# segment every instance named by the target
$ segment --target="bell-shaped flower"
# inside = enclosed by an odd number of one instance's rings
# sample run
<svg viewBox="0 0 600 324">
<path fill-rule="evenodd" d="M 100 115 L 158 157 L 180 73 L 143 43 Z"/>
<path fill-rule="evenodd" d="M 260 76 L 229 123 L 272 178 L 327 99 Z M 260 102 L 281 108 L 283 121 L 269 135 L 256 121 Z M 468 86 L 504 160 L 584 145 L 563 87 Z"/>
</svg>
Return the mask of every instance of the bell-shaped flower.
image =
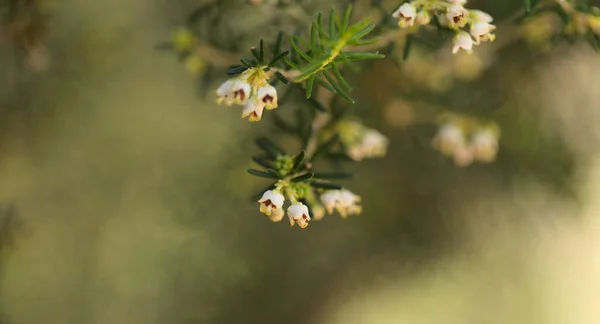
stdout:
<svg viewBox="0 0 600 324">
<path fill-rule="evenodd" d="M 410 3 L 403 3 L 392 15 L 392 17 L 399 19 L 398 23 L 399 27 L 404 28 L 413 26 L 415 22 L 417 16 L 417 12 L 415 6 Z"/>
<path fill-rule="evenodd" d="M 274 211 L 267 217 L 273 222 L 280 222 L 283 218 L 285 214 L 286 213 L 282 210 L 284 209 L 278 209 Z"/>
<path fill-rule="evenodd" d="M 325 215 L 325 209 L 322 205 L 318 204 L 312 204 L 311 207 L 313 215 L 314 220 L 321 220 Z"/>
<path fill-rule="evenodd" d="M 486 22 L 477 22 L 472 24 L 470 28 L 470 33 L 475 40 L 475 44 L 478 44 L 483 41 L 483 42 L 490 41 L 490 42 L 495 40 L 495 35 L 491 32 L 497 28 L 493 25 Z"/>
<path fill-rule="evenodd" d="M 363 155 L 369 158 L 382 157 L 386 155 L 389 141 L 383 134 L 374 129 L 368 129 L 364 132 L 361 145 L 365 154 Z"/>
<path fill-rule="evenodd" d="M 449 23 L 449 27 L 456 29 L 457 28 L 461 28 L 465 27 L 468 21 L 469 13 L 462 5 L 458 4 L 454 4 L 447 8 L 446 16 Z"/>
<path fill-rule="evenodd" d="M 280 213 L 283 218 L 283 206 L 285 199 L 283 195 L 279 192 L 275 190 L 268 190 L 263 193 L 263 195 L 260 200 L 257 201 L 260 203 L 260 212 L 268 216 L 279 215 Z"/>
<path fill-rule="evenodd" d="M 434 147 L 438 150 L 443 154 L 449 156 L 453 154 L 457 147 L 464 145 L 465 137 L 462 129 L 453 123 L 446 123 L 439 129 L 433 141 Z"/>
<path fill-rule="evenodd" d="M 264 103 L 260 101 L 256 98 L 252 98 L 246 102 L 242 111 L 242 116 L 240 117 L 244 118 L 248 117 L 249 122 L 253 122 L 260 121 L 261 118 L 265 107 Z"/>
<path fill-rule="evenodd" d="M 469 34 L 470 33 L 468 33 L 464 31 L 460 31 L 458 32 L 457 32 L 453 39 L 453 44 L 452 53 L 455 54 L 460 50 L 462 50 L 470 54 L 472 53 L 473 44 L 474 44 L 473 40 Z"/>
<path fill-rule="evenodd" d="M 482 22 L 489 23 L 493 22 L 493 17 L 487 13 L 480 10 L 474 9 L 473 10 L 469 10 L 469 17 L 472 22 Z"/>
<path fill-rule="evenodd" d="M 233 99 L 233 102 L 237 104 L 245 104 L 248 100 L 250 96 L 251 90 L 251 86 L 247 81 L 243 80 L 235 80 L 231 87 L 231 95 Z"/>
<path fill-rule="evenodd" d="M 291 226 L 293 226 L 297 223 L 301 228 L 306 228 L 311 219 L 309 215 L 309 211 L 307 206 L 301 203 L 294 203 L 288 207 L 287 212 Z"/>
<path fill-rule="evenodd" d="M 488 163 L 494 161 L 496 157 L 498 150 L 498 140 L 497 136 L 493 131 L 489 130 L 480 130 L 475 132 L 472 136 L 471 142 L 471 146 L 473 154 L 475 160 Z"/>
<path fill-rule="evenodd" d="M 328 214 L 332 214 L 334 210 L 339 203 L 340 197 L 340 191 L 338 190 L 328 190 L 321 194 L 320 199 Z"/>
<path fill-rule="evenodd" d="M 260 101 L 264 104 L 266 109 L 269 110 L 277 108 L 278 105 L 277 100 L 277 93 L 276 88 L 272 86 L 267 84 L 267 85 L 260 87 L 258 90 L 257 96 Z"/>
<path fill-rule="evenodd" d="M 230 105 L 233 103 L 232 99 L 233 97 L 231 91 L 234 84 L 234 81 L 230 79 L 226 81 L 219 86 L 216 91 L 217 99 L 217 103 L 220 104 L 224 102 L 226 103 L 224 104 Z"/>
<path fill-rule="evenodd" d="M 418 12 L 416 18 L 416 24 L 421 25 L 428 25 L 431 21 L 431 17 L 428 11 L 426 10 L 422 10 Z"/>
<path fill-rule="evenodd" d="M 360 214 L 362 211 L 362 206 L 358 205 L 361 201 L 361 197 L 357 195 L 346 189 L 339 190 L 338 203 L 336 207 L 337 212 L 341 215 L 342 218 L 346 219 L 350 215 Z"/>
</svg>

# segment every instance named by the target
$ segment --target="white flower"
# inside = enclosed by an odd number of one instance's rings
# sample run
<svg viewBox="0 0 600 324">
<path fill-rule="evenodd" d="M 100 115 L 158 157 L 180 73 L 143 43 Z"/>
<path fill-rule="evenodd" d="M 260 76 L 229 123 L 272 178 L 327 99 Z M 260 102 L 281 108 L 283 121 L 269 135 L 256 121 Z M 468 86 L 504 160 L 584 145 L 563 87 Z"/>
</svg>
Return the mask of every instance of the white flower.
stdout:
<svg viewBox="0 0 600 324">
<path fill-rule="evenodd" d="M 260 100 L 265 106 L 267 110 L 275 109 L 278 105 L 277 100 L 277 93 L 276 88 L 268 84 L 264 86 L 263 86 L 258 89 L 258 95 L 257 93 L 258 100 Z"/>
<path fill-rule="evenodd" d="M 358 140 L 347 147 L 347 153 L 354 161 L 359 161 L 365 158 L 374 158 L 386 156 L 389 139 L 375 129 L 364 128 L 359 136 Z"/>
<path fill-rule="evenodd" d="M 364 133 L 361 145 L 362 145 L 365 156 L 369 158 L 385 156 L 389 142 L 389 140 L 381 133 L 374 129 L 367 129 Z"/>
<path fill-rule="evenodd" d="M 469 10 L 469 16 L 473 22 L 483 22 L 490 23 L 493 21 L 493 17 L 487 13 L 480 10 L 473 9 L 475 10 Z"/>
<path fill-rule="evenodd" d="M 263 195 L 260 200 L 257 201 L 260 203 L 260 212 L 268 216 L 276 215 L 277 217 L 280 213 L 283 218 L 283 206 L 285 199 L 283 195 L 277 191 L 268 190 L 263 193 Z"/>
<path fill-rule="evenodd" d="M 251 91 L 251 85 L 247 82 L 244 80 L 235 80 L 231 87 L 231 95 L 233 99 L 233 102 L 237 104 L 244 104 L 248 101 Z"/>
<path fill-rule="evenodd" d="M 422 10 L 418 12 L 416 18 L 416 23 L 419 25 L 427 25 L 431 22 L 431 18 L 429 12 L 425 10 Z"/>
<path fill-rule="evenodd" d="M 475 44 L 479 44 L 482 41 L 494 41 L 495 35 L 491 33 L 496 27 L 486 22 L 477 22 L 472 24 L 470 30 L 471 34 L 475 40 Z"/>
<path fill-rule="evenodd" d="M 498 139 L 495 133 L 489 130 L 481 130 L 474 133 L 471 142 L 471 146 L 475 160 L 488 163 L 493 161 L 496 157 L 498 150 Z"/>
<path fill-rule="evenodd" d="M 247 101 L 242 111 L 242 118 L 246 118 L 247 117 L 250 122 L 255 122 L 260 120 L 262 116 L 265 105 L 264 103 L 260 101 L 255 98 L 250 99 L 252 100 Z"/>
<path fill-rule="evenodd" d="M 290 225 L 293 226 L 297 223 L 301 228 L 307 228 L 308 224 L 311 219 L 309 215 L 309 211 L 307 206 L 301 203 L 295 203 L 288 207 L 287 212 L 290 221 Z"/>
<path fill-rule="evenodd" d="M 468 32 L 462 31 L 460 31 L 454 36 L 453 40 L 453 44 L 452 53 L 455 54 L 461 49 L 468 53 L 468 54 L 472 53 L 473 41 L 471 37 Z"/>
<path fill-rule="evenodd" d="M 471 165 L 474 159 L 474 154 L 471 146 L 466 145 L 462 144 L 464 145 L 460 145 L 454 150 L 453 154 L 453 157 L 455 164 L 461 167 L 465 167 Z"/>
<path fill-rule="evenodd" d="M 273 222 L 280 222 L 283 218 L 285 214 L 282 208 L 277 210 L 271 213 L 272 214 L 267 217 Z"/>
<path fill-rule="evenodd" d="M 452 4 L 447 10 L 446 16 L 449 22 L 449 26 L 452 28 L 463 28 L 467 23 L 469 13 L 462 5 L 458 4 Z"/>
<path fill-rule="evenodd" d="M 340 194 L 339 190 L 328 190 L 321 194 L 320 198 L 323 205 L 329 214 L 332 214 L 336 206 L 339 204 Z"/>
<path fill-rule="evenodd" d="M 336 209 L 342 218 L 346 219 L 349 215 L 360 214 L 362 211 L 362 207 L 358 204 L 361 200 L 360 196 L 356 195 L 350 191 L 345 189 L 339 190 L 338 203 Z"/>
<path fill-rule="evenodd" d="M 216 89 L 216 94 L 218 98 L 217 103 L 221 104 L 219 103 L 225 102 L 228 106 L 232 103 L 231 99 L 232 97 L 231 92 L 234 81 L 232 80 L 227 80 L 219 86 L 217 90 Z"/>
<path fill-rule="evenodd" d="M 391 16 L 399 19 L 398 24 L 401 28 L 409 27 L 413 26 L 417 15 L 415 6 L 410 3 L 403 3 Z"/>
<path fill-rule="evenodd" d="M 462 129 L 453 123 L 447 123 L 440 128 L 437 133 L 433 141 L 434 147 L 438 150 L 443 154 L 448 155 L 453 155 L 457 147 L 464 144 L 465 140 L 465 137 Z"/>
<path fill-rule="evenodd" d="M 313 204 L 311 207 L 313 215 L 313 218 L 316 220 L 321 220 L 325 215 L 325 208 L 319 204 Z"/>
<path fill-rule="evenodd" d="M 448 3 L 455 4 L 463 5 L 466 4 L 467 0 L 447 0 Z"/>
<path fill-rule="evenodd" d="M 361 200 L 360 196 L 356 195 L 350 191 L 345 189 L 340 190 L 329 190 L 324 192 L 321 196 L 321 201 L 329 214 L 333 213 L 334 209 L 345 219 L 349 215 L 360 214 L 362 211 L 362 207 L 358 204 Z"/>
</svg>

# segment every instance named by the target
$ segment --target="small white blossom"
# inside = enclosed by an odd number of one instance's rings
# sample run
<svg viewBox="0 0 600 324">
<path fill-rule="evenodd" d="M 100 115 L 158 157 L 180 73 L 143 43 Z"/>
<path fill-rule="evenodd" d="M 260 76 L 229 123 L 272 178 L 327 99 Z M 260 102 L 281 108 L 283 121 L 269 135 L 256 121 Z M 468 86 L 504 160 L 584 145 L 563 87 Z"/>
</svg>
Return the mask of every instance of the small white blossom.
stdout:
<svg viewBox="0 0 600 324">
<path fill-rule="evenodd" d="M 313 204 L 311 207 L 313 215 L 314 220 L 321 220 L 325 215 L 325 208 L 319 204 Z"/>
<path fill-rule="evenodd" d="M 473 41 L 471 37 L 468 32 L 463 31 L 459 31 L 454 37 L 453 40 L 453 44 L 452 53 L 455 54 L 461 49 L 468 53 L 468 54 L 472 53 Z"/>
<path fill-rule="evenodd" d="M 242 111 L 242 116 L 240 117 L 244 118 L 248 117 L 249 122 L 253 122 L 260 121 L 261 118 L 265 107 L 264 103 L 260 101 L 255 98 L 250 99 L 252 100 L 247 101 Z"/>
<path fill-rule="evenodd" d="M 231 92 L 234 81 L 232 80 L 227 80 L 219 86 L 217 90 L 216 89 L 216 94 L 218 98 L 216 102 L 220 104 L 220 103 L 224 102 L 228 105 L 232 104 L 232 99 L 231 101 L 232 96 Z"/>
<path fill-rule="evenodd" d="M 336 209 L 342 218 L 346 219 L 350 215 L 360 214 L 362 211 L 362 207 L 357 204 L 361 202 L 361 197 L 357 195 L 346 189 L 343 189 L 339 191 L 338 206 L 337 204 Z"/>
<path fill-rule="evenodd" d="M 329 190 L 324 192 L 321 196 L 321 201 L 329 214 L 333 213 L 334 209 L 340 214 L 342 218 L 346 218 L 350 215 L 359 214 L 362 212 L 362 208 L 359 204 L 361 200 L 360 196 L 356 195 L 350 191 L 345 189 L 340 190 Z"/>
<path fill-rule="evenodd" d="M 461 167 L 465 167 L 470 165 L 473 163 L 474 159 L 474 153 L 471 146 L 466 145 L 462 144 L 464 145 L 459 145 L 454 151 L 452 156 L 454 160 L 455 164 Z"/>
<path fill-rule="evenodd" d="M 468 21 L 469 13 L 462 5 L 458 4 L 453 4 L 448 8 L 446 13 L 446 17 L 449 23 L 449 27 L 454 28 L 461 28 L 465 27 Z"/>
<path fill-rule="evenodd" d="M 244 104 L 248 101 L 251 91 L 251 86 L 247 81 L 243 80 L 236 80 L 232 85 L 231 89 L 231 93 L 233 98 L 233 102 L 237 104 Z"/>
<path fill-rule="evenodd" d="M 293 226 L 297 223 L 301 228 L 306 228 L 311 219 L 309 215 L 309 211 L 307 206 L 301 203 L 295 203 L 288 207 L 287 212 L 290 221 L 290 225 Z"/>
<path fill-rule="evenodd" d="M 463 5 L 466 4 L 467 0 L 447 0 L 448 3 L 455 4 Z"/>
<path fill-rule="evenodd" d="M 272 214 L 267 217 L 273 222 L 280 222 L 283 218 L 285 215 L 285 211 L 284 213 L 283 209 L 279 209 L 275 211 L 271 213 Z"/>
<path fill-rule="evenodd" d="M 266 109 L 269 110 L 277 108 L 278 104 L 277 99 L 277 93 L 276 88 L 272 86 L 267 84 L 268 85 L 263 86 L 258 89 L 258 95 L 257 93 L 258 100 L 259 100 L 264 104 Z"/>
<path fill-rule="evenodd" d="M 353 160 L 358 161 L 367 158 L 374 158 L 386 156 L 389 140 L 382 134 L 374 129 L 365 128 L 360 136 L 359 140 L 351 145 L 347 149 L 347 153 Z"/>
<path fill-rule="evenodd" d="M 487 13 L 480 10 L 479 10 L 473 9 L 475 10 L 469 10 L 469 16 L 472 22 L 484 22 L 489 23 L 493 22 L 493 17 Z"/>
<path fill-rule="evenodd" d="M 332 214 L 336 206 L 338 205 L 340 197 L 340 193 L 339 190 L 328 190 L 321 194 L 320 198 L 323 205 L 329 214 Z"/>
<path fill-rule="evenodd" d="M 417 15 L 416 9 L 414 5 L 410 3 L 403 3 L 392 15 L 392 17 L 399 19 L 398 23 L 399 27 L 404 28 L 413 26 L 415 22 Z"/>
<path fill-rule="evenodd" d="M 473 134 L 471 142 L 471 146 L 475 160 L 488 163 L 493 161 L 496 157 L 498 150 L 498 139 L 496 135 L 493 131 L 489 130 L 480 130 Z"/>
<path fill-rule="evenodd" d="M 283 218 L 283 206 L 285 199 L 283 195 L 277 191 L 267 190 L 258 202 L 260 203 L 260 212 L 261 212 L 268 216 L 277 215 L 277 217 L 280 213 Z"/>
<path fill-rule="evenodd" d="M 475 40 L 475 44 L 479 44 L 480 42 L 491 41 L 495 41 L 495 35 L 491 33 L 496 27 L 486 22 L 477 22 L 472 24 L 470 29 L 470 33 Z"/>
<path fill-rule="evenodd" d="M 416 23 L 419 25 L 427 25 L 431 22 L 431 18 L 429 12 L 425 10 L 422 10 L 418 12 L 416 18 Z"/>
<path fill-rule="evenodd" d="M 462 129 L 453 123 L 447 123 L 440 128 L 437 133 L 433 141 L 434 147 L 438 150 L 443 154 L 448 155 L 453 155 L 456 148 L 464 144 L 465 140 L 465 137 Z"/>
</svg>

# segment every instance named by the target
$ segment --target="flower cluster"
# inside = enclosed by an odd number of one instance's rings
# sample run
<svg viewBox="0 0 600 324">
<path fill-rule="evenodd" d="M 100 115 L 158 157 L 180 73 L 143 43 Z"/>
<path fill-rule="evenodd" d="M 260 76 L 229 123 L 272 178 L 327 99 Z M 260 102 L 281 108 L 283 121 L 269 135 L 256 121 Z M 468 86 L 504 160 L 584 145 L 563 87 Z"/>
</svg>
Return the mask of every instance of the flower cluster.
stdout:
<svg viewBox="0 0 600 324">
<path fill-rule="evenodd" d="M 301 228 L 306 228 L 313 217 L 317 220 L 323 219 L 326 210 L 328 214 L 332 214 L 335 210 L 345 219 L 350 215 L 360 214 L 363 208 L 359 205 L 361 198 L 350 191 L 345 189 L 337 190 L 325 190 L 320 196 L 320 202 L 316 199 L 313 191 L 307 186 L 300 183 L 296 184 L 288 181 L 279 181 L 275 189 L 265 191 L 262 196 L 258 201 L 260 205 L 260 211 L 267 216 L 272 222 L 279 222 L 285 217 L 286 211 L 291 226 L 297 225 Z M 285 195 L 290 200 L 290 204 L 284 212 Z"/>
<path fill-rule="evenodd" d="M 340 120 L 336 125 L 336 130 L 339 135 L 340 140 L 346 151 L 346 153 L 353 161 L 360 161 L 364 159 L 383 157 L 386 155 L 389 141 L 385 136 L 375 129 L 366 127 L 361 123 L 355 120 Z"/>
<path fill-rule="evenodd" d="M 217 103 L 223 103 L 229 106 L 234 104 L 243 105 L 242 114 L 242 118 L 248 117 L 249 121 L 253 122 L 261 120 L 264 109 L 270 110 L 278 107 L 276 88 L 268 83 L 269 76 L 267 75 L 262 67 L 253 67 L 248 69 L 239 75 L 228 80 L 221 84 L 216 91 L 217 98 Z"/>
<path fill-rule="evenodd" d="M 391 15 L 398 20 L 398 25 L 402 28 L 417 28 L 420 26 L 429 25 L 433 18 L 441 26 L 455 31 L 452 53 L 456 54 L 460 49 L 470 54 L 474 45 L 478 45 L 482 42 L 493 42 L 496 36 L 492 33 L 497 27 L 492 24 L 493 18 L 488 14 L 483 11 L 465 8 L 466 0 L 414 0 L 403 4 Z"/>
<path fill-rule="evenodd" d="M 493 126 L 482 127 L 478 126 L 471 133 L 466 133 L 463 127 L 458 123 L 450 121 L 443 124 L 439 129 L 433 141 L 434 147 L 443 154 L 452 158 L 457 165 L 463 167 L 471 165 L 474 161 L 489 163 L 495 160 L 498 150 L 499 132 L 497 128 Z"/>
</svg>

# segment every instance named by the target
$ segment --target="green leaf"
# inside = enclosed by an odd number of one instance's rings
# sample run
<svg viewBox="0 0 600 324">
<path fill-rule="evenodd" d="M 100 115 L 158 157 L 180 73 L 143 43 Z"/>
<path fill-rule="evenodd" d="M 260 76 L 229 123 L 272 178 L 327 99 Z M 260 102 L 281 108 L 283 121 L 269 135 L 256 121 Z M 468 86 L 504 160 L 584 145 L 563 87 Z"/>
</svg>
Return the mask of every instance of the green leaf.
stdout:
<svg viewBox="0 0 600 324">
<path fill-rule="evenodd" d="M 312 52 L 316 54 L 320 52 L 321 51 L 319 34 L 318 29 L 317 23 L 312 21 L 311 26 L 310 36 L 311 42 L 311 46 Z"/>
<path fill-rule="evenodd" d="M 352 36 L 349 41 L 356 41 L 363 37 L 372 31 L 375 27 L 375 25 L 371 24 L 361 30 Z"/>
<path fill-rule="evenodd" d="M 345 91 L 350 91 L 351 89 L 351 87 L 346 81 L 342 75 L 337 65 L 333 64 L 331 65 L 332 67 L 331 68 L 337 80 Z"/>
<path fill-rule="evenodd" d="M 312 186 L 316 188 L 332 190 L 339 190 L 343 189 L 343 186 L 335 184 L 323 182 L 313 181 L 310 182 L 311 186 Z"/>
<path fill-rule="evenodd" d="M 333 172 L 329 173 L 314 173 L 314 178 L 319 179 L 325 179 L 329 180 L 336 179 L 346 179 L 351 178 L 355 175 L 354 174 L 350 172 Z"/>
<path fill-rule="evenodd" d="M 292 68 L 298 70 L 299 68 L 297 64 L 296 64 L 286 57 L 283 58 L 283 59 L 286 64 Z M 292 54 L 293 56 L 295 52 L 292 52 Z"/>
<path fill-rule="evenodd" d="M 335 8 L 332 7 L 329 17 L 329 33 L 332 39 L 333 38 L 336 36 L 335 20 L 336 20 Z"/>
<path fill-rule="evenodd" d="M 341 88 L 329 74 L 327 71 L 323 71 L 323 73 L 322 73 L 330 84 L 335 88 L 336 92 L 340 94 L 343 98 L 352 103 L 356 102 L 351 98 L 349 94 Z"/>
<path fill-rule="evenodd" d="M 315 81 L 318 85 L 323 87 L 328 90 L 332 92 L 335 92 L 335 89 L 325 81 L 318 77 L 315 80 Z"/>
<path fill-rule="evenodd" d="M 411 34 L 407 35 L 407 36 L 403 51 L 402 59 L 405 61 L 408 59 L 413 42 L 414 38 L 414 35 Z"/>
<path fill-rule="evenodd" d="M 295 39 L 299 39 L 295 36 L 293 35 L 291 36 L 290 37 L 290 43 L 295 52 L 301 56 L 299 57 L 301 57 L 308 62 L 311 62 L 313 59 L 309 56 L 296 45 Z"/>
<path fill-rule="evenodd" d="M 277 156 L 281 155 L 285 155 L 285 151 L 278 146 L 273 142 L 265 137 L 260 137 L 255 140 L 256 145 L 260 148 L 266 153 L 273 159 L 277 158 Z"/>
<path fill-rule="evenodd" d="M 311 172 L 309 172 L 302 175 L 300 175 L 291 179 L 292 182 L 300 182 L 308 180 L 312 178 L 314 174 Z"/>
<path fill-rule="evenodd" d="M 270 67 L 274 66 L 277 63 L 282 59 L 289 54 L 289 51 L 285 51 L 285 52 L 279 54 L 272 59 L 267 65 Z"/>
<path fill-rule="evenodd" d="M 353 40 L 348 42 L 348 45 L 353 46 L 362 46 L 374 44 L 380 41 L 380 38 L 376 37 L 374 38 Z M 394 43 L 389 43 L 392 44 Z"/>
<path fill-rule="evenodd" d="M 278 70 L 275 74 L 276 78 L 285 84 L 289 84 L 289 80 L 280 72 Z"/>
<path fill-rule="evenodd" d="M 361 60 L 374 59 L 381 59 L 385 57 L 385 55 L 381 54 L 378 52 L 343 52 L 345 58 L 349 61 Z"/>
<path fill-rule="evenodd" d="M 248 169 L 247 172 L 252 175 L 259 177 L 271 179 L 278 179 L 279 177 L 269 172 L 267 172 L 259 170 L 252 169 Z"/>
<path fill-rule="evenodd" d="M 227 72 L 228 75 L 236 75 L 240 74 L 248 69 L 248 67 L 244 65 L 240 66 L 235 66 L 230 68 Z"/>
<path fill-rule="evenodd" d="M 254 67 L 258 65 L 258 62 L 256 60 L 252 59 L 243 58 L 239 60 L 241 61 L 240 62 L 245 65 L 249 67 Z"/>
<path fill-rule="evenodd" d="M 258 59 L 261 65 L 265 65 L 265 58 L 264 47 L 264 43 L 262 39 L 260 41 L 259 53 L 259 57 Z"/>
<path fill-rule="evenodd" d="M 263 167 L 267 169 L 269 168 L 273 168 L 273 164 L 267 159 L 264 157 L 257 156 L 253 156 L 252 159 L 254 162 Z"/>
<path fill-rule="evenodd" d="M 531 11 L 532 7 L 532 1 L 530 0 L 524 0 L 525 11 L 528 13 Z"/>
<path fill-rule="evenodd" d="M 304 150 L 302 151 L 294 157 L 292 170 L 295 172 L 299 171 L 301 167 L 305 166 L 304 161 L 306 152 Z"/>
<path fill-rule="evenodd" d="M 305 96 L 307 100 L 308 99 L 311 98 L 313 86 L 315 81 L 316 75 L 316 74 L 311 75 L 306 82 Z"/>
<path fill-rule="evenodd" d="M 343 19 L 341 23 L 340 32 L 340 34 L 344 34 L 346 31 L 348 27 L 348 26 L 352 11 L 352 6 L 353 5 L 349 4 L 345 12 Z"/>
<path fill-rule="evenodd" d="M 302 81 L 309 77 L 320 70 L 324 61 L 324 59 L 320 59 L 322 60 L 315 60 L 313 61 L 309 64 L 305 66 L 300 70 L 300 74 L 294 79 L 297 81 Z"/>
<path fill-rule="evenodd" d="M 283 39 L 283 35 L 284 35 L 283 31 L 279 31 L 274 47 L 274 55 L 278 56 L 281 52 L 281 47 Z"/>
</svg>

